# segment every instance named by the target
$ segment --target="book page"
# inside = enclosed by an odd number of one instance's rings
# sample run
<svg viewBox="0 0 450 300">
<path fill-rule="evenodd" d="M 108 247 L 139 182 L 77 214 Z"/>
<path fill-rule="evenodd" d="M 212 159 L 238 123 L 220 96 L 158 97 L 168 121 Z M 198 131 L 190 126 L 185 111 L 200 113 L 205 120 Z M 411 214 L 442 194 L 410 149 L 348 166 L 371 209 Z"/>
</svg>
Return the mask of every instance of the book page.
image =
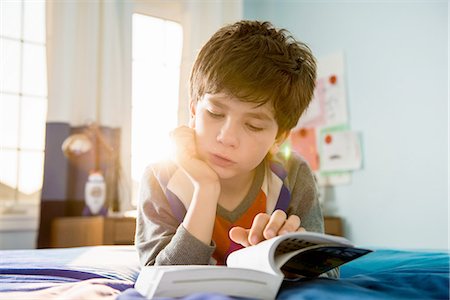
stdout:
<svg viewBox="0 0 450 300">
<path fill-rule="evenodd" d="M 283 253 L 274 256 L 274 265 L 277 269 L 281 269 L 289 260 L 297 255 L 302 252 L 306 250 L 308 250 L 319 247 L 321 247 L 324 245 L 313 245 L 315 246 L 310 246 L 306 248 L 299 249 L 294 251 Z"/>
<path fill-rule="evenodd" d="M 244 268 L 258 270 L 264 272 L 276 275 L 282 275 L 282 271 L 273 268 L 270 256 L 271 254 L 273 256 L 274 247 L 272 246 L 280 240 L 276 238 L 271 238 L 273 239 L 263 241 L 256 245 L 247 247 L 233 252 L 228 256 L 227 261 L 227 267 Z"/>
<path fill-rule="evenodd" d="M 297 254 L 290 257 L 282 267 L 282 270 L 291 273 L 308 277 L 317 277 L 319 275 L 371 252 L 371 250 L 337 245 L 317 245 L 310 248 L 299 250 Z"/>
<path fill-rule="evenodd" d="M 236 251 L 229 255 L 227 261 L 227 266 L 232 267 L 253 269 L 277 275 L 283 275 L 280 267 L 290 258 L 301 252 L 301 249 L 319 244 L 327 244 L 347 246 L 353 247 L 347 239 L 340 237 L 312 232 L 294 232 L 263 241 L 256 245 L 247 247 Z M 281 254 L 289 253 L 288 255 L 279 257 Z"/>
<path fill-rule="evenodd" d="M 262 299 L 275 299 L 283 279 L 283 277 L 255 270 L 220 266 L 146 266 L 142 268 L 134 288 L 148 299 L 153 299 L 181 297 L 186 297 L 196 293 L 218 293 L 241 298 Z"/>
</svg>

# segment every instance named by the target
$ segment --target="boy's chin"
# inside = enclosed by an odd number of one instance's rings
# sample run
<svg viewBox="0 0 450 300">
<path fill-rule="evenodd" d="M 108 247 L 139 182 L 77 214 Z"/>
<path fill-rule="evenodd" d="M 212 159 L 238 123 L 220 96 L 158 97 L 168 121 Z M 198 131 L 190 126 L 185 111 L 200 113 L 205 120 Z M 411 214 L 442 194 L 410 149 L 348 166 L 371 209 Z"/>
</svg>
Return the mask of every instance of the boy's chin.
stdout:
<svg viewBox="0 0 450 300">
<path fill-rule="evenodd" d="M 246 176 L 241 170 L 241 172 L 237 172 L 239 171 L 234 169 L 229 169 L 221 168 L 216 166 L 211 168 L 216 172 L 220 180 L 228 180 L 237 179 L 241 180 L 247 177 Z"/>
<path fill-rule="evenodd" d="M 219 179 L 224 180 L 233 178 L 237 175 L 235 171 L 220 167 L 216 166 L 209 166 L 215 171 L 219 178 Z"/>
</svg>

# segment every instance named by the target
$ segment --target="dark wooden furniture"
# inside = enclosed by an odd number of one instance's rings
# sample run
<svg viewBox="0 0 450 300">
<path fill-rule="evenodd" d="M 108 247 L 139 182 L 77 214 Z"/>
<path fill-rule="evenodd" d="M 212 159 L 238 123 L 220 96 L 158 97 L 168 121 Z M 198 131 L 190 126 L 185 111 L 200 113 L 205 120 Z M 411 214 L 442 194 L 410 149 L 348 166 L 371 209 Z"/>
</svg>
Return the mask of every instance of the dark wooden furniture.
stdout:
<svg viewBox="0 0 450 300">
<path fill-rule="evenodd" d="M 134 243 L 135 226 L 136 222 L 135 218 L 129 217 L 108 217 L 97 216 L 93 217 L 64 217 L 54 219 L 52 223 L 51 238 L 51 247 L 74 247 L 83 246 L 106 245 L 126 245 Z"/>
<path fill-rule="evenodd" d="M 134 243 L 135 227 L 136 222 L 135 218 L 129 217 L 108 217 L 96 216 L 94 217 L 64 217 L 54 219 L 52 223 L 51 246 L 60 248 L 85 246 L 104 245 L 126 245 Z M 333 235 L 344 236 L 342 218 L 330 216 L 324 216 L 325 233 Z"/>
<path fill-rule="evenodd" d="M 342 236 L 344 236 L 343 225 L 342 219 L 340 217 L 330 216 L 326 216 L 325 215 L 324 220 L 325 233 L 333 235 Z"/>
</svg>

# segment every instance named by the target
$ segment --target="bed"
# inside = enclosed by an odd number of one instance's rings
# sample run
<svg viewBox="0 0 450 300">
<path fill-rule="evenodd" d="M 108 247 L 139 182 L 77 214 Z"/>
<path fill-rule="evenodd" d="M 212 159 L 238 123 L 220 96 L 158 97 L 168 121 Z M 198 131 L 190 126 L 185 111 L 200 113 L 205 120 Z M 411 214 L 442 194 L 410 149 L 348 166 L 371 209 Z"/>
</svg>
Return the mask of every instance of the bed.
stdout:
<svg viewBox="0 0 450 300">
<path fill-rule="evenodd" d="M 96 246 L 88 247 L 29 250 L 0 250 L 0 299 L 102 299 L 141 300 L 145 299 L 132 287 L 139 273 L 138 258 L 133 246 Z M 449 299 L 449 251 L 419 251 L 384 249 L 378 249 L 372 253 L 341 267 L 341 278 L 337 280 L 321 278 L 284 283 L 278 295 L 277 299 Z M 224 295 L 200 293 L 188 296 L 184 300 L 212 299 L 221 300 L 232 299 Z"/>
</svg>

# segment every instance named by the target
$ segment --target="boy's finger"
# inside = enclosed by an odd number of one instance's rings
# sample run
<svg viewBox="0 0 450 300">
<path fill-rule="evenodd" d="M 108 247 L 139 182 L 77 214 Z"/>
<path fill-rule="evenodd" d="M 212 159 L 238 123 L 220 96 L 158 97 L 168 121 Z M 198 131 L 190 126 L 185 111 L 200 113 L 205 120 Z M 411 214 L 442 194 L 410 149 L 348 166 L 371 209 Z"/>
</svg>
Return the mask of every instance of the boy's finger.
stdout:
<svg viewBox="0 0 450 300">
<path fill-rule="evenodd" d="M 249 229 L 245 229 L 241 227 L 237 226 L 230 229 L 229 234 L 230 239 L 236 243 L 243 245 L 244 247 L 248 247 L 250 245 L 248 241 Z"/>
<path fill-rule="evenodd" d="M 269 215 L 265 213 L 258 213 L 260 214 L 256 215 L 253 221 L 252 226 L 250 230 L 248 238 L 248 243 L 249 241 L 250 245 L 255 245 L 265 239 L 263 235 L 263 232 L 268 223 L 270 219 Z"/>
<path fill-rule="evenodd" d="M 180 126 L 171 132 L 170 135 L 172 143 L 174 149 L 173 150 L 175 155 L 177 159 L 188 159 L 196 156 L 195 134 L 193 129 L 186 126 Z"/>
<path fill-rule="evenodd" d="M 287 217 L 286 213 L 282 210 L 277 210 L 272 213 L 272 214 L 268 223 L 264 230 L 263 234 L 265 239 L 269 239 L 276 236 L 279 231 L 285 223 Z"/>
<path fill-rule="evenodd" d="M 300 226 L 301 222 L 300 218 L 296 215 L 290 215 L 289 217 L 279 231 L 279 235 L 282 235 L 290 232 L 294 232 L 298 230 Z"/>
</svg>

